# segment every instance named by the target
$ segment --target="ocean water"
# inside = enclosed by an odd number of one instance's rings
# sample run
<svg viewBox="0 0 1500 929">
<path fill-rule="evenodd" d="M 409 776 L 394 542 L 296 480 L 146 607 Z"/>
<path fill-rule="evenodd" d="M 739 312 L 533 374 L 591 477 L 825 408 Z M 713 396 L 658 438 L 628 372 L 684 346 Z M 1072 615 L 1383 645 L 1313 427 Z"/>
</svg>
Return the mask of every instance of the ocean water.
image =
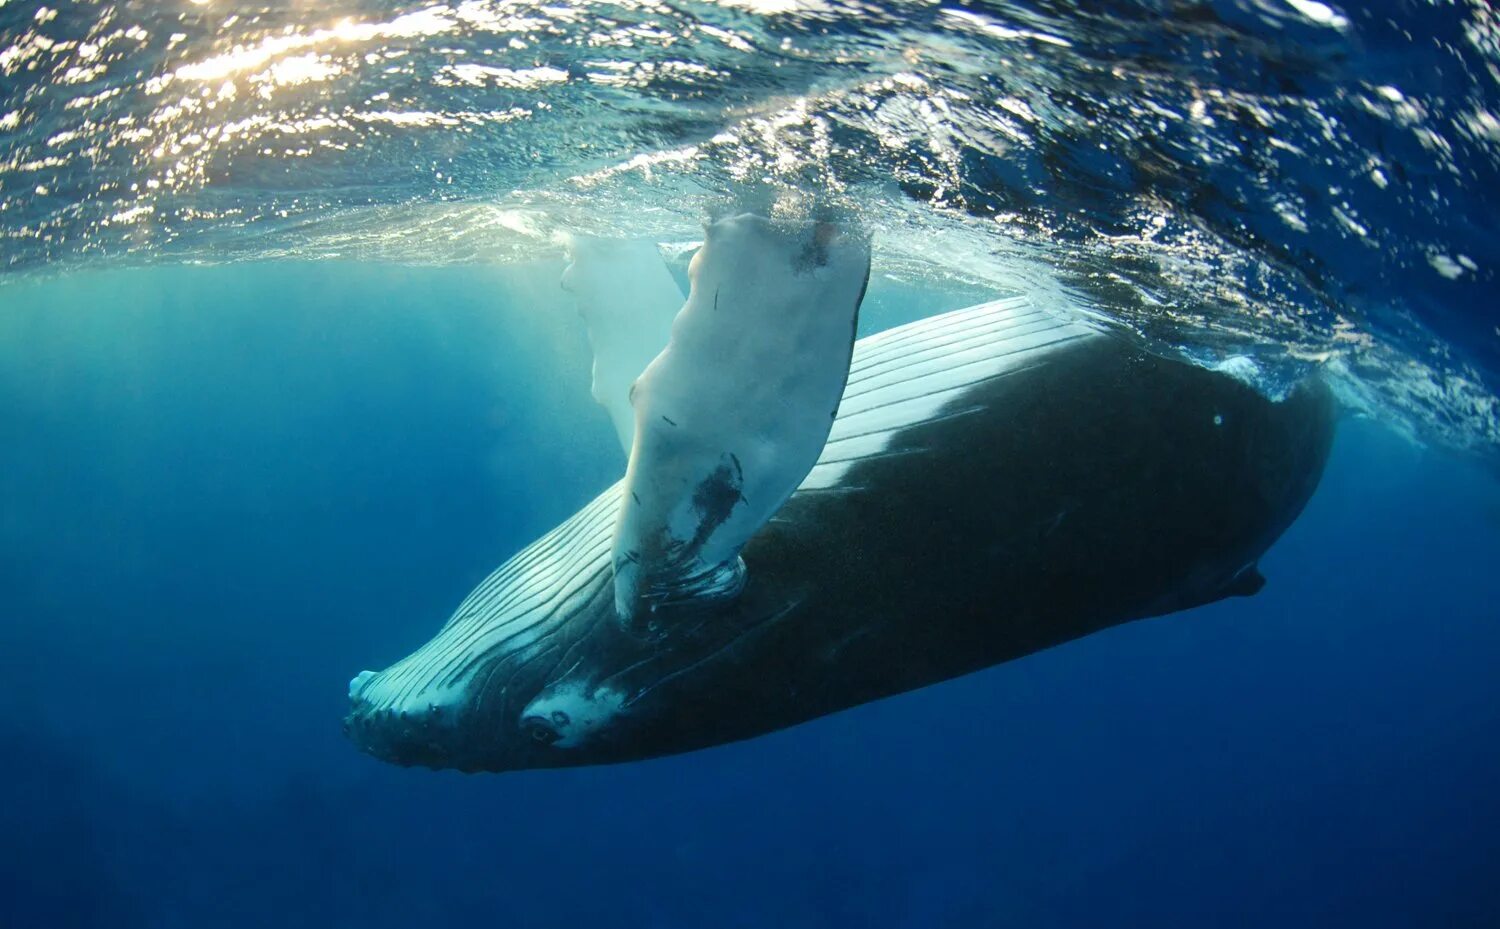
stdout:
<svg viewBox="0 0 1500 929">
<path fill-rule="evenodd" d="M 0 681 L 0 929 L 464 925 L 672 927 L 1494 926 L 1500 923 L 1500 570 L 1500 317 L 1496 313 L 1500 169 L 1500 18 L 1486 2 L 1327 4 L 1303 0 L 1194 3 L 508 2 L 402 3 L 0 2 Z M 680 277 L 705 217 L 729 202 L 790 216 L 832 209 L 874 234 L 874 268 L 859 327 L 866 333 L 1015 291 L 1104 313 L 1162 352 L 1249 371 L 1267 393 L 1314 374 L 1333 385 L 1342 408 L 1332 459 L 1310 506 L 1260 563 L 1269 583 L 1259 594 L 1114 628 L 1002 666 L 740 744 L 625 766 L 473 776 L 388 766 L 358 753 L 339 731 L 350 673 L 385 666 L 427 639 L 475 582 L 618 478 L 625 465 L 606 415 L 590 401 L 588 338 L 559 281 L 562 232 L 657 238 Z"/>
</svg>

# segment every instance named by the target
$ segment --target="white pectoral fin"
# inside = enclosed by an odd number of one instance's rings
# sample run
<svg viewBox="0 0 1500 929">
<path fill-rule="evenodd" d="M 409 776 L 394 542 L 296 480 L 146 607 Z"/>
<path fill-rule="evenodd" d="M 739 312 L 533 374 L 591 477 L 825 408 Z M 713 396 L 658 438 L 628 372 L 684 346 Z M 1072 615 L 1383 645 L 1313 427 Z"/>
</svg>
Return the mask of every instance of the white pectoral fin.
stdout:
<svg viewBox="0 0 1500 929">
<path fill-rule="evenodd" d="M 572 236 L 566 242 L 570 263 L 562 275 L 562 287 L 574 295 L 594 353 L 592 396 L 608 411 L 626 456 L 631 452 L 635 416 L 628 397 L 634 381 L 667 344 L 673 320 L 682 306 L 683 296 L 653 241 L 643 240 L 614 240 Z"/>
<path fill-rule="evenodd" d="M 815 463 L 827 439 L 848 374 L 858 310 L 869 274 L 869 245 L 827 223 L 783 226 L 747 213 L 713 223 L 691 267 L 692 292 L 672 326 L 670 341 L 636 382 L 634 397 L 635 429 L 613 549 L 616 605 L 621 617 L 632 625 L 661 604 L 737 593 L 744 574 L 738 554 L 750 537 L 780 508 Z"/>
</svg>

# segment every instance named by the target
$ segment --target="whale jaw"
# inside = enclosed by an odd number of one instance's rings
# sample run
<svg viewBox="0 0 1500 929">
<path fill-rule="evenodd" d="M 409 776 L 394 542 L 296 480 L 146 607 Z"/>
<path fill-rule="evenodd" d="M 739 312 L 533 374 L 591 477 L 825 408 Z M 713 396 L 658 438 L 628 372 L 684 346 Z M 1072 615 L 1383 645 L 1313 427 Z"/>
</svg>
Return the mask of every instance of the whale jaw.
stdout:
<svg viewBox="0 0 1500 929">
<path fill-rule="evenodd" d="M 350 683 L 350 709 L 343 721 L 343 732 L 363 752 L 383 761 L 403 766 L 423 766 L 433 768 L 455 767 L 454 759 L 463 755 L 466 710 L 430 703 L 421 709 L 380 704 L 364 698 L 360 692 L 380 675 L 365 670 Z"/>
</svg>

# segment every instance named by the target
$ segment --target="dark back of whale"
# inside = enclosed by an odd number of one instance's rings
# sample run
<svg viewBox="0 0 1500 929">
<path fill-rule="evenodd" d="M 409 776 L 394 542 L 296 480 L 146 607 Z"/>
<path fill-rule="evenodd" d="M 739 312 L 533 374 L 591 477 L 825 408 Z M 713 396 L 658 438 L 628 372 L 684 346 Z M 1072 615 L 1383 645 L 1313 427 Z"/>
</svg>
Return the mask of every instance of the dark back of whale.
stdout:
<svg viewBox="0 0 1500 929">
<path fill-rule="evenodd" d="M 1151 355 L 1126 341 L 1101 336 L 1058 349 L 1041 365 L 980 384 L 955 405 L 975 410 L 906 429 L 882 455 L 857 463 L 835 489 L 798 493 L 743 552 L 751 581 L 735 607 L 748 629 L 697 671 L 658 685 L 652 712 L 592 751 L 552 763 L 615 761 L 688 750 L 749 737 L 1010 660 L 1114 625 L 1257 591 L 1262 582 L 1254 563 L 1299 514 L 1320 478 L 1333 436 L 1333 403 L 1326 386 L 1309 381 L 1280 403 L 1221 373 Z M 774 621 L 757 625 L 751 618 L 776 614 L 789 602 L 797 604 Z"/>
</svg>

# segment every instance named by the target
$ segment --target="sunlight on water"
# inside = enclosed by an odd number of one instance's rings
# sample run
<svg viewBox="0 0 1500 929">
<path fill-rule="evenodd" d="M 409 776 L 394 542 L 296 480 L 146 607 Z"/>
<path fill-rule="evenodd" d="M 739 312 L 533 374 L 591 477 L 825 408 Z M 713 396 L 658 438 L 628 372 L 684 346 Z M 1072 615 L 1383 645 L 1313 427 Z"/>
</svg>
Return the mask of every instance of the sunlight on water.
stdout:
<svg viewBox="0 0 1500 929">
<path fill-rule="evenodd" d="M 877 233 L 877 272 L 934 285 L 1055 292 L 1204 360 L 1251 356 L 1272 390 L 1318 365 L 1333 371 L 1348 400 L 1428 441 L 1500 456 L 1500 412 L 1491 385 L 1500 366 L 1500 332 L 1485 312 L 1500 256 L 1492 199 L 1500 184 L 1500 17 L 1482 0 L 1354 9 L 1306 0 L 1223 0 L 1170 7 L 1144 1 L 1097 10 L 1054 0 L 976 5 L 848 0 L 733 0 L 669 4 L 650 0 L 270 3 L 0 3 L 0 244 L 12 275 L 124 262 L 341 257 L 423 263 L 514 261 L 557 256 L 559 232 L 693 241 L 703 217 L 732 198 L 794 212 L 820 205 L 854 212 Z"/>
</svg>

